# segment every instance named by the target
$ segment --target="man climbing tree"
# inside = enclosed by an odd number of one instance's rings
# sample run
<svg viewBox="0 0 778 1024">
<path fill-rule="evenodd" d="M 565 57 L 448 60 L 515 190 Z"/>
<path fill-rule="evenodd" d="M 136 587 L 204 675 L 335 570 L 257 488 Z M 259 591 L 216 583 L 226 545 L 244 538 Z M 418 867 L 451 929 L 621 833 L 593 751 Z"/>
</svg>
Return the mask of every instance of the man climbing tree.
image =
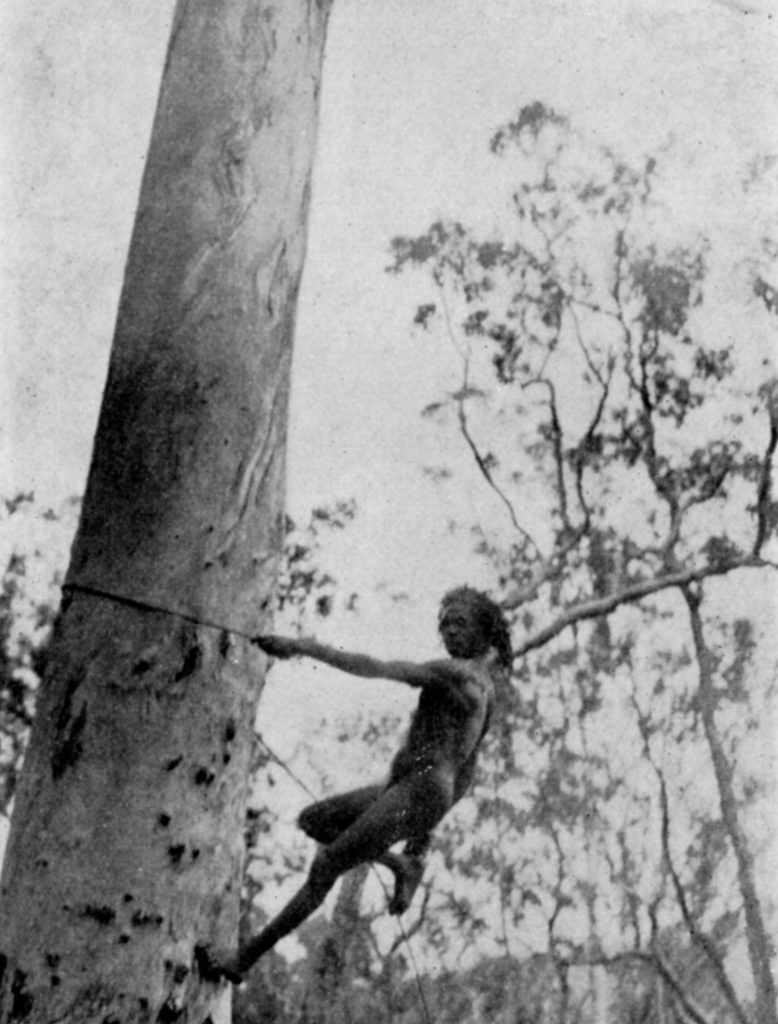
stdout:
<svg viewBox="0 0 778 1024">
<path fill-rule="evenodd" d="M 210 1020 L 219 992 L 192 968 L 197 943 L 230 942 L 236 930 L 242 861 L 241 825 L 254 719 L 263 667 L 247 641 L 264 627 L 281 537 L 287 395 L 296 299 L 303 263 L 324 43 L 329 7 L 327 0 L 180 0 L 177 6 L 119 310 L 110 368 L 81 518 L 16 804 L 0 894 L 0 1020 L 43 1021 Z"/>
<path fill-rule="evenodd" d="M 300 828 L 322 845 L 314 860 L 306 883 L 273 921 L 232 956 L 218 957 L 202 949 L 200 960 L 204 973 L 238 980 L 261 957 L 319 907 L 339 876 L 360 864 L 375 861 L 389 868 L 395 876 L 395 891 L 389 907 L 391 913 L 400 915 L 408 908 L 423 874 L 423 858 L 433 828 L 468 789 L 474 778 L 478 748 L 488 728 L 494 702 L 496 676 L 510 671 L 512 656 L 508 625 L 500 608 L 484 594 L 466 586 L 445 594 L 440 609 L 439 630 L 450 659 L 419 664 L 405 661 L 383 661 L 367 655 L 346 652 L 311 640 L 270 636 L 257 639 L 264 652 L 279 658 L 307 656 L 359 677 L 395 680 L 422 691 L 406 740 L 394 759 L 386 781 L 314 803 L 300 814 Z M 406 847 L 401 855 L 389 848 L 404 839 Z"/>
</svg>

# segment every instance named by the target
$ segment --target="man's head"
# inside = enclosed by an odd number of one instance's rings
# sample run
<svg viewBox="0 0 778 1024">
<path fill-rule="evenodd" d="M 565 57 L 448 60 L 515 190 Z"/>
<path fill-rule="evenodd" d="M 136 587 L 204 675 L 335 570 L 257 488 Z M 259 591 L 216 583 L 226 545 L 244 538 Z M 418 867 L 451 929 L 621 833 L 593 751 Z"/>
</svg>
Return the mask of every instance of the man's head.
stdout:
<svg viewBox="0 0 778 1024">
<path fill-rule="evenodd" d="M 473 658 L 484 654 L 490 647 L 494 647 L 504 668 L 510 669 L 512 662 L 512 653 L 509 630 L 504 614 L 497 604 L 484 593 L 463 585 L 450 591 L 442 599 L 438 623 L 444 645 L 451 656 L 457 658 Z"/>
</svg>

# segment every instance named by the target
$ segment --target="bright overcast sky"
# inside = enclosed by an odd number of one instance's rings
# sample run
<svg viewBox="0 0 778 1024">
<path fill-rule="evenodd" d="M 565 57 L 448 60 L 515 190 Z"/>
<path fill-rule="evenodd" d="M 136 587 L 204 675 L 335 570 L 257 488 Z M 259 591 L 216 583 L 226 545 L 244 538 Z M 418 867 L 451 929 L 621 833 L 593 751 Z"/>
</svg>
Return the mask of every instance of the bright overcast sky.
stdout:
<svg viewBox="0 0 778 1024">
<path fill-rule="evenodd" d="M 323 499 L 355 496 L 363 510 L 350 563 L 363 567 L 347 584 L 384 580 L 415 593 L 450 585 L 459 571 L 443 527 L 449 513 L 439 492 L 421 479 L 420 463 L 440 460 L 441 439 L 420 422 L 419 409 L 438 395 L 445 376 L 445 356 L 412 337 L 413 284 L 385 276 L 388 240 L 394 234 L 423 231 L 438 216 L 451 215 L 488 226 L 494 217 L 489 185 L 495 162 L 486 145 L 491 132 L 523 104 L 539 99 L 567 113 L 590 137 L 633 155 L 650 152 L 675 137 L 679 198 L 703 226 L 722 215 L 736 218 L 744 164 L 757 153 L 776 152 L 778 117 L 775 68 L 777 33 L 770 0 L 545 0 L 335 0 L 324 71 L 324 96 L 309 251 L 298 319 L 290 460 L 290 508 L 298 514 Z M 3 158 L 1 288 L 4 358 L 0 388 L 1 491 L 33 490 L 43 504 L 83 491 L 125 258 L 172 10 L 171 0 L 90 0 L 6 0 L 0 31 Z"/>
</svg>

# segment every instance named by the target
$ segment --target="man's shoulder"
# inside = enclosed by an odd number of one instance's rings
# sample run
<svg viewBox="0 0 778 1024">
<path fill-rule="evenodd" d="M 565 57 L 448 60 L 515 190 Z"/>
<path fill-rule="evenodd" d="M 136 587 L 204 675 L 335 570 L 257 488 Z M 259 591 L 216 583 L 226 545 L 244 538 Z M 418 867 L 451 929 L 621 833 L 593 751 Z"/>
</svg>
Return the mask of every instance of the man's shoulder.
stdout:
<svg viewBox="0 0 778 1024">
<path fill-rule="evenodd" d="M 459 659 L 448 658 L 435 660 L 424 663 L 424 668 L 432 678 L 438 678 L 442 681 L 447 680 L 459 682 L 464 682 L 473 675 L 469 662 Z"/>
<path fill-rule="evenodd" d="M 471 660 L 461 659 L 442 659 L 424 664 L 432 685 L 430 689 L 437 692 L 444 700 L 448 692 L 459 704 L 464 700 L 474 707 L 490 700 L 493 689 L 491 678 L 483 666 Z"/>
</svg>

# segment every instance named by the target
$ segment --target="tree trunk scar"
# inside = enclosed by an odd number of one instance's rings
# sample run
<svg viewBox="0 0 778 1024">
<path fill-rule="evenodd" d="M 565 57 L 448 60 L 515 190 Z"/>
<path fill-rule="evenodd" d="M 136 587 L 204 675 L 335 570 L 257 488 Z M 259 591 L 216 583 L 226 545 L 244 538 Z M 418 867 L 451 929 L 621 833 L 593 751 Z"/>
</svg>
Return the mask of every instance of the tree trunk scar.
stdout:
<svg viewBox="0 0 778 1024">
<path fill-rule="evenodd" d="M 187 650 L 181 667 L 177 670 L 173 678 L 173 682 L 178 682 L 195 673 L 199 667 L 202 661 L 202 649 L 198 643 L 194 642 Z"/>
<path fill-rule="evenodd" d="M 255 299 L 258 306 L 265 305 L 265 310 L 271 321 L 275 319 L 276 296 L 280 290 L 279 283 L 285 288 L 285 279 L 287 275 L 287 263 L 286 258 L 287 244 L 285 239 L 281 238 L 271 247 L 267 247 L 259 254 L 254 262 L 257 269 L 254 273 L 254 281 Z"/>
<path fill-rule="evenodd" d="M 222 133 L 218 145 L 218 152 L 213 169 L 213 182 L 219 194 L 227 204 L 245 207 L 244 201 L 247 191 L 247 173 L 250 169 L 248 158 L 252 137 L 248 124 L 237 121 Z"/>
<path fill-rule="evenodd" d="M 237 207 L 223 235 L 202 245 L 198 253 L 193 259 L 181 285 L 179 295 L 182 306 L 179 325 L 174 329 L 174 336 L 189 326 L 193 318 L 197 323 L 201 318 L 199 311 L 203 306 L 207 306 L 208 292 L 207 270 L 211 263 L 227 249 L 241 229 L 250 213 L 259 201 L 259 195 L 255 195 L 246 202 Z M 264 255 L 260 255 L 260 259 L 264 259 Z M 269 246 L 264 253 L 269 251 Z"/>
<path fill-rule="evenodd" d="M 276 387 L 268 421 L 261 423 L 255 435 L 250 448 L 250 453 L 239 468 L 234 500 L 224 516 L 222 525 L 223 539 L 216 549 L 214 558 L 209 558 L 208 562 L 218 559 L 224 565 L 230 552 L 236 542 L 239 530 L 248 512 L 255 502 L 261 486 L 273 461 L 276 447 L 279 414 L 278 405 L 285 393 L 285 387 Z"/>
<path fill-rule="evenodd" d="M 273 10 L 265 10 L 260 12 L 257 36 L 261 50 L 257 60 L 257 73 L 255 77 L 258 81 L 263 76 L 277 48 L 277 33 L 272 24 Z M 250 32 L 246 30 L 245 36 L 250 39 Z M 246 19 L 250 13 L 247 11 Z"/>
<path fill-rule="evenodd" d="M 268 315 L 272 321 L 277 318 L 276 309 L 279 308 L 283 309 L 287 295 L 288 268 L 286 258 L 287 246 L 285 240 L 281 240 L 274 255 L 273 267 L 267 292 L 266 307 Z M 259 291 L 259 280 L 257 282 Z M 277 298 L 281 301 L 276 302 Z"/>
<path fill-rule="evenodd" d="M 59 779 L 68 767 L 75 764 L 83 752 L 83 746 L 81 740 L 87 717 L 86 702 L 82 704 L 78 714 L 74 713 L 74 697 L 81 683 L 80 677 L 71 677 L 66 683 L 61 705 L 54 724 L 54 734 L 52 747 L 51 764 L 53 778 Z"/>
<path fill-rule="evenodd" d="M 52 774 L 55 779 L 59 779 L 68 767 L 74 766 L 80 758 L 83 752 L 82 734 L 86 725 L 87 715 L 86 704 L 83 704 L 79 713 L 72 721 L 57 746 L 52 756 L 51 762 Z"/>
</svg>

